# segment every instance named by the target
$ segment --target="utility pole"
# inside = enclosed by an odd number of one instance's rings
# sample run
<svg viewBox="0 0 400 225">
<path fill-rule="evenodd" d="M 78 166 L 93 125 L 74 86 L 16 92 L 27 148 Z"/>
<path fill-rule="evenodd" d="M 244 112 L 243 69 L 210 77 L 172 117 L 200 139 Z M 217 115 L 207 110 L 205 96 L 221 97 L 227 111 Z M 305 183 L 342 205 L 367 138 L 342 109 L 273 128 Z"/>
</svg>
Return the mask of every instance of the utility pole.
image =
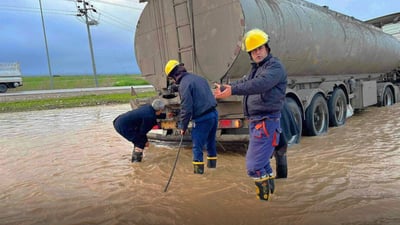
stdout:
<svg viewBox="0 0 400 225">
<path fill-rule="evenodd" d="M 96 9 L 85 0 L 77 0 L 77 3 L 79 3 L 83 4 L 83 8 L 79 5 L 77 5 L 78 11 L 77 16 L 79 17 L 84 16 L 88 35 L 90 51 L 91 55 L 92 65 L 93 71 L 96 87 L 98 87 L 98 84 L 97 75 L 95 62 L 93 50 L 91 34 L 90 29 L 91 24 L 92 25 L 97 25 L 98 23 L 97 21 L 93 19 L 88 16 L 88 11 L 93 11 L 91 12 L 97 13 Z"/>
<path fill-rule="evenodd" d="M 43 13 L 41 0 L 39 0 L 40 9 L 41 15 L 42 25 L 44 36 L 45 45 L 47 58 L 49 74 L 50 78 L 50 88 L 52 89 L 54 88 L 53 81 L 53 77 L 51 67 L 50 59 L 49 55 L 47 39 L 45 26 Z"/>
</svg>

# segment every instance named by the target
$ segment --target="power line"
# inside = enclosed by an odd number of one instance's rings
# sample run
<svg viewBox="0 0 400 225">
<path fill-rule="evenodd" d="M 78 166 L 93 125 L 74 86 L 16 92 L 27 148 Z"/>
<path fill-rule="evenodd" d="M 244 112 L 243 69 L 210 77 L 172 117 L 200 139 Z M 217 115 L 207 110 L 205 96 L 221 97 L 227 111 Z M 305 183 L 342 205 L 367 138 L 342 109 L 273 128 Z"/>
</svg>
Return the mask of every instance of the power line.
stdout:
<svg viewBox="0 0 400 225">
<path fill-rule="evenodd" d="M 105 23 L 113 25 L 121 29 L 129 31 L 134 31 L 133 25 L 126 21 L 109 13 L 104 10 L 97 10 L 95 11 L 102 11 L 97 13 L 97 17 L 91 12 L 93 11 L 88 11 L 88 17 L 92 23 L 98 23 L 100 19 L 100 16 L 102 16 L 102 19 Z M 77 16 L 76 12 L 56 9 L 42 9 L 34 7 L 19 6 L 15 6 L 3 5 L 0 4 L 0 11 L 17 12 L 40 13 L 40 9 L 41 11 L 47 14 L 54 14 L 72 16 Z M 126 8 L 138 9 L 142 10 L 142 8 L 130 7 L 126 5 L 118 4 L 113 3 L 102 0 L 95 0 L 108 5 L 113 5 L 120 6 Z M 77 7 L 77 0 L 62 0 L 64 1 L 73 2 Z M 80 22 L 85 23 L 85 19 L 81 19 Z"/>
<path fill-rule="evenodd" d="M 144 9 L 140 7 L 136 7 L 128 5 L 120 4 L 113 2 L 111 2 L 103 0 L 92 0 L 99 3 L 107 4 L 120 7 L 133 9 L 142 11 Z"/>
<path fill-rule="evenodd" d="M 106 22 L 109 22 L 123 29 L 130 31 L 134 31 L 134 29 L 132 27 L 135 25 L 128 23 L 130 22 L 123 21 L 116 17 L 112 15 L 105 12 L 99 12 L 100 16 L 99 20 L 103 20 L 102 19 Z"/>
<path fill-rule="evenodd" d="M 24 7 L 8 6 L 4 6 L 0 5 L 0 11 L 12 11 L 29 12 L 40 13 L 40 8 L 30 7 Z M 53 9 L 48 9 L 44 10 L 43 8 L 43 12 L 54 14 L 69 15 L 75 15 L 74 11 L 69 11 Z"/>
</svg>

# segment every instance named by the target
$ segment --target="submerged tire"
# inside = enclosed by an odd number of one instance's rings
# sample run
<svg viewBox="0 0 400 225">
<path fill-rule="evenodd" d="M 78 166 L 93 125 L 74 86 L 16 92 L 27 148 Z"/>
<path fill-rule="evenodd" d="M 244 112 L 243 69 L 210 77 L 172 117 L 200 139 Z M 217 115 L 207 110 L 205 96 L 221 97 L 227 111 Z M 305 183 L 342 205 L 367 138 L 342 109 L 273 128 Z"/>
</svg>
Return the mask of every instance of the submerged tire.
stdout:
<svg viewBox="0 0 400 225">
<path fill-rule="evenodd" d="M 295 136 L 290 140 L 288 140 L 288 144 L 289 146 L 293 144 L 294 143 L 298 143 L 300 142 L 302 127 L 302 120 L 303 122 L 302 116 L 302 112 L 296 101 L 289 97 L 287 98 L 286 99 L 287 103 L 295 119 L 295 121 L 297 125 L 299 133 L 299 135 Z"/>
<path fill-rule="evenodd" d="M 347 107 L 347 102 L 346 97 L 344 91 L 340 88 L 336 88 L 333 93 L 328 102 L 329 116 L 329 125 L 332 126 L 339 126 L 344 125 L 346 121 Z"/>
<path fill-rule="evenodd" d="M 382 101 L 380 102 L 379 106 L 383 107 L 393 105 L 394 103 L 394 95 L 392 89 L 390 87 L 386 87 L 382 97 Z"/>
<path fill-rule="evenodd" d="M 327 103 L 324 97 L 320 94 L 316 94 L 313 98 L 313 99 L 306 111 L 305 120 L 305 124 L 304 133 L 309 136 L 319 136 L 327 132 L 329 121 L 328 114 L 328 110 Z"/>
</svg>

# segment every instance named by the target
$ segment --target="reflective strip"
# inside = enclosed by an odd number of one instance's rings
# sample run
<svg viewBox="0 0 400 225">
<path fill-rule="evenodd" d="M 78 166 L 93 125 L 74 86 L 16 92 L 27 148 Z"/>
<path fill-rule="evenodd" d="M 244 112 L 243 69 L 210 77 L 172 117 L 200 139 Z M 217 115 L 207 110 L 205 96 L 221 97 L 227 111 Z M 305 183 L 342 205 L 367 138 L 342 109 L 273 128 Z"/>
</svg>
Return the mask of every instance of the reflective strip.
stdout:
<svg viewBox="0 0 400 225">
<path fill-rule="evenodd" d="M 274 176 L 266 176 L 268 177 L 258 179 L 254 179 L 255 182 L 260 182 L 265 181 L 270 179 L 274 179 L 276 177 Z"/>
</svg>

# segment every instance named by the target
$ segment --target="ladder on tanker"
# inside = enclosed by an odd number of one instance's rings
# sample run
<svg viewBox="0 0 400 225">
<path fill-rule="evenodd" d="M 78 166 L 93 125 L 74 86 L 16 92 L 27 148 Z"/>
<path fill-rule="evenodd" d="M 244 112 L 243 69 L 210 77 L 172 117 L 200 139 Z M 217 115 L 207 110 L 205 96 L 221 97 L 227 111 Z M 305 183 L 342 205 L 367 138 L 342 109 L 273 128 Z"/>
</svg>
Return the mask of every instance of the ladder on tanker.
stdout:
<svg viewBox="0 0 400 225">
<path fill-rule="evenodd" d="M 179 62 L 184 62 L 185 66 L 188 71 L 195 72 L 196 65 L 195 42 L 194 38 L 193 19 L 193 4 L 192 0 L 172 0 L 174 17 L 175 26 L 176 30 L 178 51 L 178 58 Z"/>
</svg>

